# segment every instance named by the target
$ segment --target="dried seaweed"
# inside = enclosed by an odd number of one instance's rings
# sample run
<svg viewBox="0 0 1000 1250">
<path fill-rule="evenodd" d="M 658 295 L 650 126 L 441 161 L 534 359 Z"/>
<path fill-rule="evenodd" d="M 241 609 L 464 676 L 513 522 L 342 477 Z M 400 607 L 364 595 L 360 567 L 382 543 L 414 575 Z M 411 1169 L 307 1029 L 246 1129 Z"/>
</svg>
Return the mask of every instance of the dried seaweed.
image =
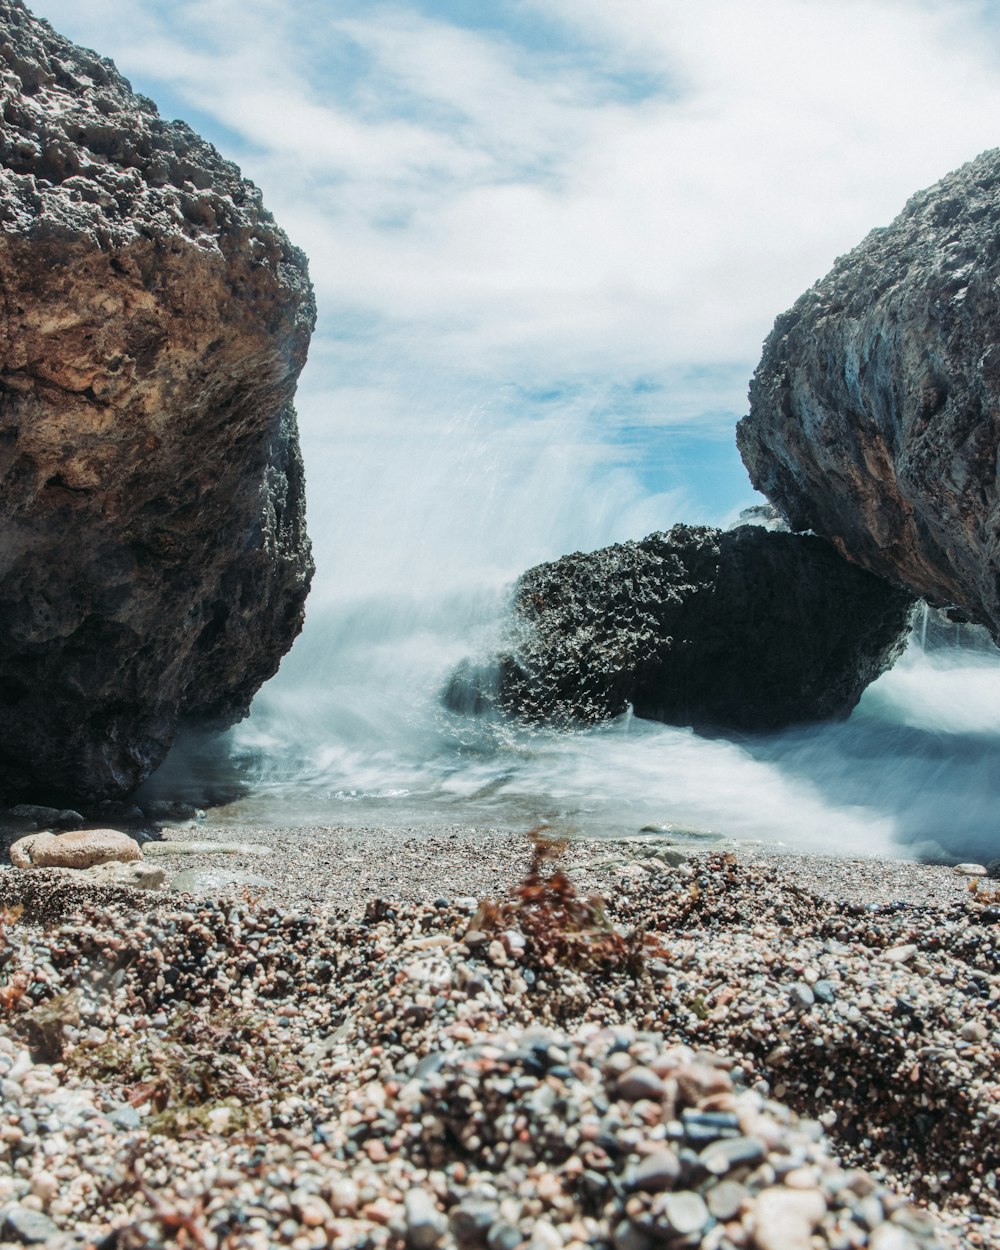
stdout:
<svg viewBox="0 0 1000 1250">
<path fill-rule="evenodd" d="M 526 876 L 511 892 L 510 898 L 502 901 L 482 900 L 469 929 L 498 934 L 510 929 L 519 930 L 526 940 L 525 961 L 543 970 L 563 967 L 586 971 L 623 971 L 636 978 L 643 973 L 646 956 L 664 953 L 658 941 L 640 929 L 624 929 L 614 924 L 607 914 L 605 900 L 599 894 L 581 896 L 565 870 L 558 865 L 567 848 L 567 841 L 547 836 L 544 824 L 527 832 L 532 845 L 532 859 Z"/>
</svg>

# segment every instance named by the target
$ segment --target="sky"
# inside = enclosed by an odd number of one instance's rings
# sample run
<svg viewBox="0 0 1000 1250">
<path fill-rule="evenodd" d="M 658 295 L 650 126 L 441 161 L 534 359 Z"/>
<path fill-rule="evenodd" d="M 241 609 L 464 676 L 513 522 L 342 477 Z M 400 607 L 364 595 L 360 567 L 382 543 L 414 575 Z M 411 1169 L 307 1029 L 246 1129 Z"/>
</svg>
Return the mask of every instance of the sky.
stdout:
<svg viewBox="0 0 1000 1250">
<path fill-rule="evenodd" d="M 754 498 L 732 442 L 751 374 L 774 318 L 872 228 L 890 222 L 910 195 L 997 142 L 1000 113 L 1000 18 L 993 0 L 497 0 L 38 0 L 31 7 L 65 35 L 104 54 L 169 117 L 183 117 L 255 180 L 280 224 L 309 257 L 320 314 L 299 401 L 321 587 L 389 583 L 404 576 L 447 584 L 468 576 L 472 563 L 511 572 L 570 548 L 641 535 L 679 520 L 722 522 Z"/>
</svg>

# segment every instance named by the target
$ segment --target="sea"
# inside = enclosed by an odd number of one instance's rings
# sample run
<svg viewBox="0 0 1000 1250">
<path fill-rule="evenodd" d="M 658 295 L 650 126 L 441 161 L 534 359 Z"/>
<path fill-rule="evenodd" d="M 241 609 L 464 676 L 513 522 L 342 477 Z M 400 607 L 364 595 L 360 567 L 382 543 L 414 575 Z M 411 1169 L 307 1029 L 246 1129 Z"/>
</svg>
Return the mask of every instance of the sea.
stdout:
<svg viewBox="0 0 1000 1250">
<path fill-rule="evenodd" d="M 684 457 L 673 456 L 674 488 L 646 473 L 651 441 L 605 437 L 591 423 L 526 421 L 485 405 L 470 418 L 417 428 L 401 419 L 367 429 L 304 421 L 310 523 L 319 566 L 304 631 L 244 722 L 219 737 L 183 739 L 144 792 L 212 806 L 207 819 L 230 826 L 392 826 L 426 830 L 444 825 L 523 829 L 545 822 L 558 834 L 621 839 L 655 826 L 678 840 L 762 843 L 774 849 L 945 861 L 988 860 L 1000 854 L 1000 653 L 982 629 L 950 625 L 941 615 L 918 608 L 904 657 L 869 688 L 848 720 L 795 726 L 774 734 L 707 736 L 626 715 L 607 725 L 567 733 L 474 719 L 445 710 L 440 695 L 454 666 L 465 657 L 488 654 L 505 615 L 515 577 L 538 561 L 646 534 L 684 520 L 731 524 L 755 497 L 747 481 L 736 493 L 720 479 L 716 511 L 683 489 Z"/>
</svg>

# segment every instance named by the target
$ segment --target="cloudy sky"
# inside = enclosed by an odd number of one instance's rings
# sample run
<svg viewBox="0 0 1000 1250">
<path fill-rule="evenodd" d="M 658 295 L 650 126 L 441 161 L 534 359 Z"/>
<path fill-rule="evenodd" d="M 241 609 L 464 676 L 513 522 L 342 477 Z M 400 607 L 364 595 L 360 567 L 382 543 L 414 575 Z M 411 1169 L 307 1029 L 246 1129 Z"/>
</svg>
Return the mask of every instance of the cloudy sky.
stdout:
<svg viewBox="0 0 1000 1250">
<path fill-rule="evenodd" d="M 1000 27 L 990 0 L 424 0 L 37 0 L 31 7 L 66 35 L 113 57 L 133 86 L 200 130 L 262 187 L 269 208 L 310 258 L 321 318 L 300 395 L 313 521 L 324 577 L 393 579 L 405 565 L 446 582 L 473 560 L 513 569 L 561 550 L 644 533 L 680 519 L 720 521 L 752 497 L 731 441 L 762 341 L 775 317 L 873 227 L 890 221 L 908 196 L 1000 139 Z"/>
</svg>

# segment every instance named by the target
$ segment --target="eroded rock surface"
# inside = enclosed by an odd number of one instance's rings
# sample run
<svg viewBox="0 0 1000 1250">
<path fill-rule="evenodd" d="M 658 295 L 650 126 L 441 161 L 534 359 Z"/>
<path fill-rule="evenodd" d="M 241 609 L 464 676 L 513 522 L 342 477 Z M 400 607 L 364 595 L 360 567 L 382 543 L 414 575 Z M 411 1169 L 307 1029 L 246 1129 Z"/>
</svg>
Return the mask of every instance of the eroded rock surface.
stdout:
<svg viewBox="0 0 1000 1250">
<path fill-rule="evenodd" d="M 727 532 L 681 525 L 661 534 L 587 554 L 574 554 L 527 571 L 515 587 L 512 623 L 505 648 L 487 663 L 464 662 L 452 679 L 444 699 L 453 710 L 504 715 L 561 726 L 602 721 L 622 714 L 630 703 L 639 717 L 698 727 L 766 730 L 796 722 L 848 715 L 865 689 L 901 652 L 912 602 L 908 595 L 845 561 L 824 540 L 746 526 Z"/>
<path fill-rule="evenodd" d="M 10 861 L 16 868 L 49 867 L 84 869 L 114 861 L 125 863 L 141 860 L 142 855 L 138 842 L 123 832 L 112 829 L 88 829 L 56 834 L 45 832 L 28 835 L 10 846 Z"/>
<path fill-rule="evenodd" d="M 222 727 L 241 717 L 300 629 L 312 567 L 304 523 L 303 482 L 292 397 L 315 317 L 305 259 L 262 208 L 259 191 L 185 125 L 161 120 L 152 102 L 135 94 L 109 61 L 71 44 L 13 0 L 0 0 L 0 293 L 0 798 L 91 799 L 128 792 L 163 759 L 181 718 Z"/>
<path fill-rule="evenodd" d="M 738 443 L 753 482 L 787 515 L 794 529 L 811 529 L 829 538 L 848 558 L 942 606 L 954 605 L 997 637 L 1000 630 L 1000 498 L 997 490 L 1000 437 L 1000 309 L 996 293 L 1000 277 L 1000 149 L 986 153 L 913 198 L 889 228 L 874 232 L 777 320 L 752 383 L 750 415 L 738 426 Z"/>
</svg>

